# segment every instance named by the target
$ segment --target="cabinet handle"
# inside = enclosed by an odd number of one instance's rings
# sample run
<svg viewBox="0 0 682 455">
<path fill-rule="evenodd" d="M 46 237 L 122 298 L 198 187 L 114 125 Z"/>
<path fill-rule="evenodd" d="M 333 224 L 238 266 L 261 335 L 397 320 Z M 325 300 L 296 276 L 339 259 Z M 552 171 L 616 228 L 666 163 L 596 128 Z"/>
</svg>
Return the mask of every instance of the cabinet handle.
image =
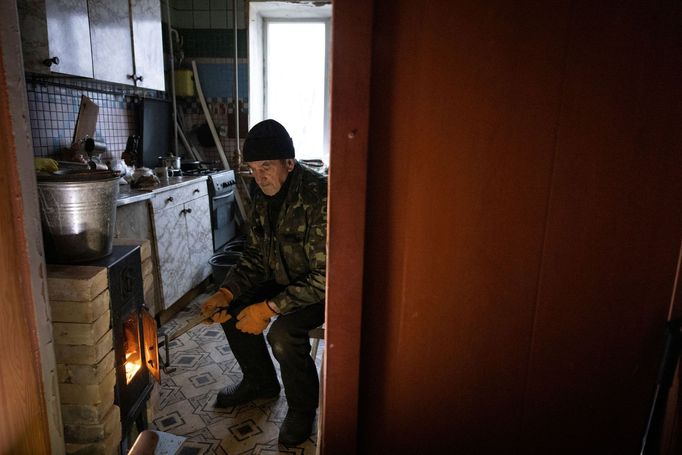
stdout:
<svg viewBox="0 0 682 455">
<path fill-rule="evenodd" d="M 59 58 L 56 56 L 54 56 L 54 57 L 43 60 L 43 64 L 49 67 L 53 65 L 53 64 L 58 65 L 60 62 Z"/>
<path fill-rule="evenodd" d="M 141 76 L 137 76 L 135 79 L 140 82 L 144 81 L 143 80 L 143 77 Z"/>
<path fill-rule="evenodd" d="M 171 195 L 171 197 L 169 197 L 166 199 L 166 203 L 170 203 L 174 201 L 174 199 Z"/>
<path fill-rule="evenodd" d="M 186 213 L 191 213 L 192 211 L 192 209 L 190 208 L 188 208 L 186 209 L 185 210 Z"/>
<path fill-rule="evenodd" d="M 199 193 L 201 191 L 198 189 L 194 189 L 193 192 L 193 194 Z"/>
</svg>

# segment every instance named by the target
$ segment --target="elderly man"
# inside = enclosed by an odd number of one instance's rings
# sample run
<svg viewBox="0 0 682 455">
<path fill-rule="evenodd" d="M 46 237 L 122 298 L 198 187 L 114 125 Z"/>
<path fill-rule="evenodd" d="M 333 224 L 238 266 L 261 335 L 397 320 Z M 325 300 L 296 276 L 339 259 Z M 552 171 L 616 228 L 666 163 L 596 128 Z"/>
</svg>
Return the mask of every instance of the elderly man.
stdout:
<svg viewBox="0 0 682 455">
<path fill-rule="evenodd" d="M 267 340 L 279 365 L 289 410 L 280 429 L 279 441 L 288 446 L 298 445 L 310 436 L 318 404 L 319 381 L 314 361 L 310 355 L 309 331 L 323 323 L 326 274 L 326 225 L 327 181 L 325 177 L 299 164 L 295 159 L 293 143 L 285 128 L 275 120 L 266 120 L 255 125 L 248 133 L 243 148 L 243 158 L 253 173 L 258 188 L 255 192 L 247 241 L 242 259 L 228 273 L 219 290 L 202 305 L 202 313 L 213 321 L 221 323 L 232 351 L 243 373 L 243 381 L 218 393 L 216 405 L 220 407 L 234 406 L 260 398 L 272 398 L 279 395 L 280 387 L 274 366 L 268 351 L 263 333 L 268 326 Z"/>
</svg>

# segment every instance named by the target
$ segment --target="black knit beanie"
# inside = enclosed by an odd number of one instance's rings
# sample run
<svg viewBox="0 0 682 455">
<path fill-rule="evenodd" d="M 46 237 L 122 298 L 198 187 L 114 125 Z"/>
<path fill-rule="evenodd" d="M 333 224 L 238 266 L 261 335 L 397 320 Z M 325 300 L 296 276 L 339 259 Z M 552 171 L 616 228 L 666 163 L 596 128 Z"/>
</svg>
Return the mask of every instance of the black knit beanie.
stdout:
<svg viewBox="0 0 682 455">
<path fill-rule="evenodd" d="M 268 160 L 287 159 L 295 157 L 295 152 L 292 140 L 285 128 L 275 120 L 269 119 L 260 122 L 253 126 L 246 136 L 242 153 L 244 162 L 248 162 Z"/>
</svg>

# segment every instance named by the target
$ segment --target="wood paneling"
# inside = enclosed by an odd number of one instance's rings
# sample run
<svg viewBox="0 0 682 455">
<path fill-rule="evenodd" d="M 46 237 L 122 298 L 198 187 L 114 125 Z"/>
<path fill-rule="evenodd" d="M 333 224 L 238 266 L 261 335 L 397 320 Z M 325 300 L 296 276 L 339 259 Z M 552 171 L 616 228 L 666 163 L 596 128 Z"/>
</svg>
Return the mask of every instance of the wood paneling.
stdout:
<svg viewBox="0 0 682 455">
<path fill-rule="evenodd" d="M 630 453 L 637 450 L 655 377 L 682 230 L 681 63 L 682 15 L 678 2 L 629 2 L 619 7 L 572 2 L 423 2 L 375 0 L 372 61 L 361 357 L 358 448 L 361 453 L 421 453 L 456 450 L 460 453 Z"/>
<path fill-rule="evenodd" d="M 2 51 L 0 49 L 0 132 L 0 149 L 3 153 L 0 163 L 0 173 L 3 182 L 0 186 L 0 231 L 2 235 L 2 246 L 0 250 L 0 288 L 2 292 L 0 331 L 2 335 L 2 348 L 0 352 L 0 427 L 0 453 L 18 453 L 45 454 L 50 452 L 46 412 L 40 378 L 40 362 L 35 331 L 35 319 L 30 287 L 28 266 L 26 253 L 24 232 L 18 175 L 16 168 L 16 152 L 10 115 L 8 108 L 9 104 Z"/>
</svg>

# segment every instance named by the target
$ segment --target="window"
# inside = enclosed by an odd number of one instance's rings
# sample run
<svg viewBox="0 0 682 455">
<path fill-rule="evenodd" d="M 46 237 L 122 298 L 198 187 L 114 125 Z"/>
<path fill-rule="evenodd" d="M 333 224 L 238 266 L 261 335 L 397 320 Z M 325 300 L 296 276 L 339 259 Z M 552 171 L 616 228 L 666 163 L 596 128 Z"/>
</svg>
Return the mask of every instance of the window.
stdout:
<svg viewBox="0 0 682 455">
<path fill-rule="evenodd" d="M 328 164 L 329 148 L 329 101 L 330 23 L 331 5 L 317 6 L 306 4 L 271 2 L 250 2 L 250 38 L 249 45 L 250 79 L 249 126 L 267 118 L 275 119 L 284 125 L 292 137 L 298 159 L 320 159 Z"/>
</svg>

